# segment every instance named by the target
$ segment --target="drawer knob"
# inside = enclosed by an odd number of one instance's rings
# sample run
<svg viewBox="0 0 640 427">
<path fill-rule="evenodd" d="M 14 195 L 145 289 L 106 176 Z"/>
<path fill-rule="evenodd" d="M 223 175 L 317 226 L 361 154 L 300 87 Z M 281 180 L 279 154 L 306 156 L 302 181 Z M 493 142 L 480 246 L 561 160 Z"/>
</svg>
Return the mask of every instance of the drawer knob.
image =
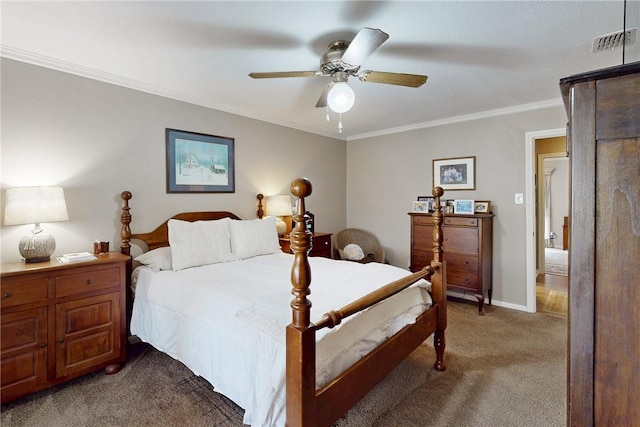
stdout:
<svg viewBox="0 0 640 427">
<path fill-rule="evenodd" d="M 12 295 L 9 293 L 4 293 L 3 296 L 3 298 L 8 298 Z"/>
<path fill-rule="evenodd" d="M 87 281 L 87 285 L 91 285 L 95 282 L 91 279 L 88 279 Z"/>
<path fill-rule="evenodd" d="M 58 341 L 58 343 L 64 343 L 64 338 L 59 338 Z"/>
<path fill-rule="evenodd" d="M 39 348 L 43 348 L 46 347 L 46 343 L 40 343 L 39 346 Z"/>
</svg>

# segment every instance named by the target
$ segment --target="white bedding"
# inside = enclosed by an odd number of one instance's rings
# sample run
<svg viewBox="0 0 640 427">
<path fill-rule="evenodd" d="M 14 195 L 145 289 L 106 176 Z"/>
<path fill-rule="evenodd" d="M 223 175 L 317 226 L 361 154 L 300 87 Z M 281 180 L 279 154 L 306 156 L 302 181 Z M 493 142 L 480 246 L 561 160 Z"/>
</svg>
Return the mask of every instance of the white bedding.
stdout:
<svg viewBox="0 0 640 427">
<path fill-rule="evenodd" d="M 285 326 L 291 322 L 291 292 L 290 275 L 293 258 L 290 254 L 279 253 L 176 271 L 153 272 L 148 266 L 137 269 L 137 281 L 131 326 L 131 331 L 141 339 L 180 361 L 214 385 L 217 391 L 227 396 L 245 410 L 244 423 L 254 426 L 285 426 Z M 431 305 L 428 282 L 422 281 L 368 310 L 353 316 L 334 329 L 323 329 L 317 333 L 317 386 L 321 387 L 381 342 L 415 319 Z M 312 321 L 317 321 L 328 311 L 338 309 L 384 284 L 406 276 L 410 272 L 386 264 L 372 263 L 364 264 L 314 257 L 309 259 L 312 275 L 310 299 L 312 303 Z M 356 281 L 365 271 L 371 278 L 370 282 Z"/>
</svg>

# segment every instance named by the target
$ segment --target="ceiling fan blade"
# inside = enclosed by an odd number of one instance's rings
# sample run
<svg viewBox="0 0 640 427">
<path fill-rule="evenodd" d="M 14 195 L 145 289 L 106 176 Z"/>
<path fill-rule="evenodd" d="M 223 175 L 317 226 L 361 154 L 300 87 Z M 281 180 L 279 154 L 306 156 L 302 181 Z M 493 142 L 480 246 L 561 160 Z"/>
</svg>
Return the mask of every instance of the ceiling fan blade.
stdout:
<svg viewBox="0 0 640 427">
<path fill-rule="evenodd" d="M 316 106 L 318 108 L 325 107 L 328 105 L 327 102 L 328 94 L 332 87 L 333 87 L 334 83 L 332 82 L 327 85 L 319 98 L 317 103 Z"/>
<path fill-rule="evenodd" d="M 289 72 L 255 72 L 249 73 L 249 76 L 255 79 L 270 78 L 276 78 L 299 77 L 313 77 L 318 73 L 315 71 L 291 71 Z"/>
<path fill-rule="evenodd" d="M 382 72 L 366 70 L 358 74 L 358 78 L 362 81 L 404 86 L 411 87 L 421 87 L 427 80 L 427 76 L 422 75 L 399 73 Z"/>
<path fill-rule="evenodd" d="M 359 65 L 388 39 L 389 35 L 381 30 L 363 27 L 356 35 L 349 45 L 342 57 L 342 61 L 351 65 Z"/>
</svg>

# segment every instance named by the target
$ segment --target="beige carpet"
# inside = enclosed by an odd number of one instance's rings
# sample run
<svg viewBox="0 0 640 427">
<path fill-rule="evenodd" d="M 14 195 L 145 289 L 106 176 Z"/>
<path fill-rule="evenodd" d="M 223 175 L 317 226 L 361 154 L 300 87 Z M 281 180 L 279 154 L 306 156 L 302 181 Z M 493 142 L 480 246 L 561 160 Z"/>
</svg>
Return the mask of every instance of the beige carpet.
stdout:
<svg viewBox="0 0 640 427">
<path fill-rule="evenodd" d="M 406 427 L 429 426 L 565 426 L 566 386 L 566 318 L 544 313 L 530 314 L 489 306 L 484 316 L 478 316 L 476 305 L 463 302 L 450 302 L 446 358 L 448 370 L 444 373 L 433 371 L 434 352 L 431 338 L 420 347 L 342 419 L 338 423 L 339 427 L 385 426 Z M 131 354 L 131 360 L 120 373 L 111 376 L 95 373 L 2 406 L 0 422 L 4 426 L 242 426 L 242 410 L 226 398 L 214 392 L 207 382 L 193 375 L 183 365 L 147 346 L 137 346 Z"/>
</svg>

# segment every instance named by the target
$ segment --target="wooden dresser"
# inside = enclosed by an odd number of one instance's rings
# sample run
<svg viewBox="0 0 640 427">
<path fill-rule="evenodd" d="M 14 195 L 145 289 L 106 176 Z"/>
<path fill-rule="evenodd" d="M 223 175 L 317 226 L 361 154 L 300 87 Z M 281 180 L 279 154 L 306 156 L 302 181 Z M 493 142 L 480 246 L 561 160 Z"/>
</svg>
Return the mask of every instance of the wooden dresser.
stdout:
<svg viewBox="0 0 640 427">
<path fill-rule="evenodd" d="M 632 64 L 576 75 L 559 81 L 569 120 L 567 136 L 571 166 L 569 281 L 568 406 L 567 426 L 640 426 L 640 271 L 637 264 L 640 259 L 640 61 Z"/>
<path fill-rule="evenodd" d="M 98 259 L 91 261 L 62 264 L 56 260 L 31 264 L 19 263 L 3 264 L 1 274 L 1 345 L 0 349 L 1 369 L 1 397 L 2 403 L 104 367 L 107 373 L 117 372 L 126 358 L 125 287 L 128 256 L 113 252 L 97 255 Z"/>
<path fill-rule="evenodd" d="M 331 233 L 313 233 L 312 238 L 312 248 L 308 256 L 317 256 L 321 257 L 332 258 Z M 282 250 L 286 253 L 292 253 L 290 245 L 290 239 L 287 237 L 283 237 L 279 239 Z"/>
<path fill-rule="evenodd" d="M 458 215 L 448 214 L 444 216 L 443 231 L 443 243 L 444 259 L 447 265 L 447 287 L 465 292 L 472 292 L 478 301 L 479 312 L 483 313 L 485 294 L 490 305 L 492 296 L 492 228 L 493 214 Z M 433 257 L 433 220 L 431 214 L 423 213 L 408 213 L 411 217 L 411 260 L 410 271 L 415 272 L 430 264 Z"/>
</svg>

